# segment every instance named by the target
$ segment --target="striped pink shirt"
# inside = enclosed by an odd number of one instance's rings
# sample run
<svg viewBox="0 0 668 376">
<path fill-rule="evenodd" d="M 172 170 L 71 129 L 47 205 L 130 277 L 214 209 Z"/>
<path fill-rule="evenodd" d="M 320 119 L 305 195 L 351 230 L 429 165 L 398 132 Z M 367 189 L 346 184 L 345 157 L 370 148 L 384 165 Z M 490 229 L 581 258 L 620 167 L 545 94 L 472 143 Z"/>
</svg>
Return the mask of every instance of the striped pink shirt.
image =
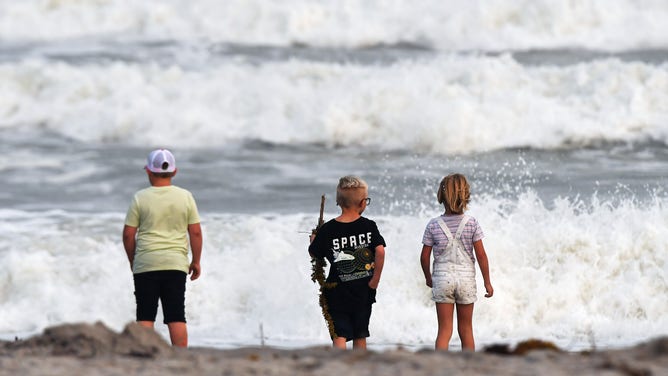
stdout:
<svg viewBox="0 0 668 376">
<path fill-rule="evenodd" d="M 424 245 L 431 246 L 436 249 L 443 249 L 447 246 L 448 242 L 446 235 L 440 227 L 438 223 L 438 218 L 440 218 L 444 221 L 448 228 L 454 236 L 461 221 L 464 215 L 441 215 L 441 216 L 431 219 L 427 225 L 424 233 L 422 242 Z M 473 243 L 480 240 L 484 237 L 483 231 L 475 218 L 471 217 L 465 226 L 462 235 L 462 240 L 465 250 L 473 262 L 475 262 Z"/>
</svg>

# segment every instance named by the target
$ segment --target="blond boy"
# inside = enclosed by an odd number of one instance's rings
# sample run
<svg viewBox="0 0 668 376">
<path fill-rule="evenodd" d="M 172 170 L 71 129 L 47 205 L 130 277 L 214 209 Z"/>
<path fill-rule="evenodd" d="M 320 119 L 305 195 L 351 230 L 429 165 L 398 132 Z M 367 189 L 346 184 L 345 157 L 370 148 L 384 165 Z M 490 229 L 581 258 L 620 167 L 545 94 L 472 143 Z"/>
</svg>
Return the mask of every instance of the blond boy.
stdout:
<svg viewBox="0 0 668 376">
<path fill-rule="evenodd" d="M 325 257 L 331 265 L 323 292 L 329 316 L 335 329 L 332 338 L 333 347 L 345 349 L 347 341 L 353 341 L 353 348 L 365 350 L 372 305 L 374 302 L 384 263 L 385 242 L 379 231 L 375 222 L 361 216 L 370 201 L 368 194 L 368 185 L 360 178 L 353 176 L 343 176 L 338 183 L 336 203 L 341 209 L 341 215 L 325 223 L 311 239 L 309 253 L 314 257 Z"/>
</svg>

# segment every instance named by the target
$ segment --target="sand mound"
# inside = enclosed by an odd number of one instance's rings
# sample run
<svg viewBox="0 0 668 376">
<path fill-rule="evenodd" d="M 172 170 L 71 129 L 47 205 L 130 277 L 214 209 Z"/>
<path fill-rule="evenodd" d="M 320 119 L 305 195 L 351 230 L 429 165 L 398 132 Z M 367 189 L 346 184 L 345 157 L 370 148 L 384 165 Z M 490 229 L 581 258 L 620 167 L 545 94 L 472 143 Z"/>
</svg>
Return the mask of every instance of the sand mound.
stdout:
<svg viewBox="0 0 668 376">
<path fill-rule="evenodd" d="M 62 356 L 91 357 L 103 355 L 116 355 L 146 357 L 153 357 L 166 352 L 171 352 L 172 348 L 153 330 L 142 327 L 135 323 L 128 324 L 120 334 L 114 332 L 100 322 L 95 324 L 67 324 L 46 329 L 43 334 L 23 341 L 5 342 L 1 348 L 1 354 L 19 354 L 23 356 Z"/>
</svg>

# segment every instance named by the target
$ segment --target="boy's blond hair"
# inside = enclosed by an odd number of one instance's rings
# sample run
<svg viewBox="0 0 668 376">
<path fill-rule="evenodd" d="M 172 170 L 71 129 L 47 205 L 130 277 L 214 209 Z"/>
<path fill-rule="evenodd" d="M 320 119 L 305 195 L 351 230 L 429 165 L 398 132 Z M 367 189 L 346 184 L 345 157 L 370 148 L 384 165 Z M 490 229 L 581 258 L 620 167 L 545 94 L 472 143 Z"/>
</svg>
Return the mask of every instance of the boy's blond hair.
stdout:
<svg viewBox="0 0 668 376">
<path fill-rule="evenodd" d="M 360 202 L 365 198 L 364 193 L 368 188 L 367 182 L 358 177 L 349 175 L 340 178 L 337 188 L 336 203 L 343 208 L 349 208 Z"/>
<path fill-rule="evenodd" d="M 470 201 L 470 187 L 464 175 L 456 173 L 444 177 L 441 182 L 437 194 L 438 203 L 444 204 L 447 212 L 453 214 L 463 214 L 467 207 L 467 205 Z"/>
</svg>

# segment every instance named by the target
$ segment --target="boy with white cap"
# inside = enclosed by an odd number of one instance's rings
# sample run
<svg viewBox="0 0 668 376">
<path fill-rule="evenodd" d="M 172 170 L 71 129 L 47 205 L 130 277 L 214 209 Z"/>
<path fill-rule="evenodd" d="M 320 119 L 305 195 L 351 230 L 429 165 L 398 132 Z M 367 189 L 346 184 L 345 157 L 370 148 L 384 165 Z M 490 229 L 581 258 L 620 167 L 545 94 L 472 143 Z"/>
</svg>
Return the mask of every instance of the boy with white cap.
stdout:
<svg viewBox="0 0 668 376">
<path fill-rule="evenodd" d="M 191 274 L 191 280 L 197 279 L 201 272 L 200 262 L 203 240 L 196 203 L 191 192 L 170 184 L 177 171 L 174 157 L 170 151 L 165 149 L 159 149 L 150 152 L 145 169 L 151 186 L 136 192 L 127 213 L 123 233 L 123 243 L 133 274 L 135 290 L 137 322 L 143 326 L 153 328 L 159 300 L 161 301 L 164 317 L 164 323 L 168 325 L 172 346 L 187 347 L 188 340 L 185 316 L 185 287 L 187 274 Z M 192 262 L 188 261 L 188 237 L 192 254 Z"/>
</svg>

